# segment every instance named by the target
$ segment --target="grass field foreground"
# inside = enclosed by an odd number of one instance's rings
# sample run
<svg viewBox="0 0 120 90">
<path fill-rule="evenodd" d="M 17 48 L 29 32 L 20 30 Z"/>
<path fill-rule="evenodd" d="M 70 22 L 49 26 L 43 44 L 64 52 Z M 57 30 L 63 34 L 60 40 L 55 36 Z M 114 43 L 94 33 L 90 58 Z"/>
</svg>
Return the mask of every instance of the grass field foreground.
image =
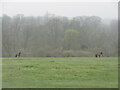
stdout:
<svg viewBox="0 0 120 90">
<path fill-rule="evenodd" d="M 118 86 L 118 60 L 119 59 L 110 57 L 111 58 L 102 58 L 78 57 L 65 57 L 67 58 L 61 57 L 54 58 L 50 57 L 52 58 L 3 58 L 2 61 L 2 70 L 3 68 L 2 76 L 3 80 L 2 82 L 3 88 L 117 88 Z"/>
</svg>

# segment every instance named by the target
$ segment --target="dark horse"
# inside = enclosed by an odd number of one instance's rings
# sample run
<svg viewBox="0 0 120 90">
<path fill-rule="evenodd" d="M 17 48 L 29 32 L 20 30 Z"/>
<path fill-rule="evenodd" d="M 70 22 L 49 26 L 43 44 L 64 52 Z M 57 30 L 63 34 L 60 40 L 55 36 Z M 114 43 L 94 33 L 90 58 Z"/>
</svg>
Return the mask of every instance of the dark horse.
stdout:
<svg viewBox="0 0 120 90">
<path fill-rule="evenodd" d="M 96 52 L 95 57 L 99 57 L 103 56 L 103 52 L 99 52 L 101 53 L 97 53 Z"/>
<path fill-rule="evenodd" d="M 21 53 L 22 52 L 20 52 L 16 54 L 15 57 L 20 57 Z"/>
</svg>

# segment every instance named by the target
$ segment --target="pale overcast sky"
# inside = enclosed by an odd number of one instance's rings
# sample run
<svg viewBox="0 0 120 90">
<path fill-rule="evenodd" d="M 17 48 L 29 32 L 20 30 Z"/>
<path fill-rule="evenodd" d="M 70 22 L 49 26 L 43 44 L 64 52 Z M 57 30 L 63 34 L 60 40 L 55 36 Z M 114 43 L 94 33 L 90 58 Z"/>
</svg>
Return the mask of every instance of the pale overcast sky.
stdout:
<svg viewBox="0 0 120 90">
<path fill-rule="evenodd" d="M 34 2 L 5 2 L 3 3 L 2 4 L 2 11 L 3 13 L 8 15 L 13 16 L 17 14 L 24 14 L 26 16 L 42 16 L 46 14 L 47 12 L 51 14 L 54 14 L 58 16 L 66 16 L 72 18 L 70 17 L 81 16 L 98 16 L 102 18 L 113 19 L 117 19 L 118 15 L 118 3 L 116 2 L 36 2 L 38 3 Z"/>
</svg>

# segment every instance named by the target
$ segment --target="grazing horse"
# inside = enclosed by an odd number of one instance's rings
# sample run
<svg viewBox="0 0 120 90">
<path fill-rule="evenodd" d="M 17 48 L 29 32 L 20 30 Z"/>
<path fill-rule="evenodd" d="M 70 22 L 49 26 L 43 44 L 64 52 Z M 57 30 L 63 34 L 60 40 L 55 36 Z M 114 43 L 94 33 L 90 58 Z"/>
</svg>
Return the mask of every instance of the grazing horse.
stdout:
<svg viewBox="0 0 120 90">
<path fill-rule="evenodd" d="M 15 57 L 20 57 L 21 53 L 22 52 L 20 52 L 16 54 Z"/>
<path fill-rule="evenodd" d="M 96 58 L 99 57 L 103 56 L 103 53 L 101 51 L 100 53 L 96 53 L 95 56 Z"/>
</svg>

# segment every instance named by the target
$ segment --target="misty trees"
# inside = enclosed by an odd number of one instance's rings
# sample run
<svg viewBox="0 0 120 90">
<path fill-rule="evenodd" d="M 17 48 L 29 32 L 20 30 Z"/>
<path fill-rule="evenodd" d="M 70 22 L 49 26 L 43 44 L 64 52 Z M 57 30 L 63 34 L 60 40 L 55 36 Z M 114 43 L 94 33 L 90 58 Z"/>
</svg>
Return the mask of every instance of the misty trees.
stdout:
<svg viewBox="0 0 120 90">
<path fill-rule="evenodd" d="M 3 49 L 2 47 L 3 56 L 14 56 L 14 54 L 20 50 L 22 50 L 22 56 L 27 56 L 31 57 L 34 56 L 38 57 L 39 56 L 43 57 L 48 56 L 94 56 L 94 53 L 97 52 L 101 51 L 105 52 L 106 56 L 117 56 L 117 27 L 117 20 L 111 21 L 110 25 L 109 25 L 102 23 L 102 19 L 100 17 L 94 16 L 89 17 L 87 16 L 81 16 L 75 17 L 71 19 L 64 17 L 47 14 L 44 16 L 33 17 L 33 16 L 26 17 L 20 14 L 13 17 L 10 17 L 6 15 L 3 15 L 2 20 L 3 29 L 2 30 L 2 41 Z"/>
<path fill-rule="evenodd" d="M 80 39 L 80 35 L 79 32 L 73 29 L 68 29 L 70 30 L 66 30 L 64 36 L 64 49 L 67 50 L 79 50 L 80 48 L 80 43 L 78 43 Z"/>
<path fill-rule="evenodd" d="M 2 46 L 3 46 L 2 50 L 5 55 L 10 57 L 11 55 L 12 49 L 11 51 L 12 44 L 11 39 L 12 41 L 11 35 L 12 37 L 11 33 L 12 35 L 11 30 L 11 18 L 6 15 L 4 15 L 2 19 L 3 19 L 2 22 L 2 38 L 3 36 L 2 41 Z M 4 37 L 5 37 L 5 38 L 4 39 Z"/>
</svg>

